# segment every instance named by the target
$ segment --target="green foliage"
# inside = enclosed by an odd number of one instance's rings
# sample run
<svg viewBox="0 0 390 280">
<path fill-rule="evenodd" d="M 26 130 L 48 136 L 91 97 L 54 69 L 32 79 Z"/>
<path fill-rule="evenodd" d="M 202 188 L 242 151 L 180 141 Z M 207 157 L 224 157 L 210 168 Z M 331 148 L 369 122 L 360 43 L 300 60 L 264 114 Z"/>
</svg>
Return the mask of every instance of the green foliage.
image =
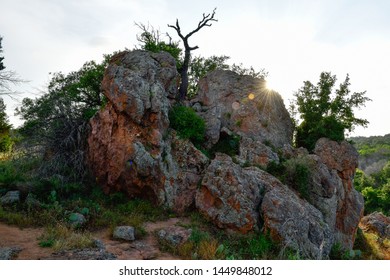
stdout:
<svg viewBox="0 0 390 280">
<path fill-rule="evenodd" d="M 304 86 L 295 93 L 295 98 L 296 108 L 302 121 L 297 127 L 296 140 L 296 145 L 304 147 L 311 151 L 313 150 L 317 140 L 322 137 L 326 137 L 336 141 L 344 140 L 345 136 L 345 131 L 351 132 L 356 125 L 366 126 L 369 122 L 364 119 L 356 118 L 353 109 L 362 107 L 370 99 L 365 96 L 365 92 L 357 92 L 351 93 L 349 88 L 350 84 L 348 75 L 335 91 L 332 91 L 336 83 L 336 77 L 329 72 L 322 72 L 318 84 L 314 85 L 309 81 L 304 81 Z"/>
<path fill-rule="evenodd" d="M 105 60 L 99 64 L 93 61 L 87 62 L 77 71 L 70 72 L 69 74 L 58 73 L 54 73 L 48 87 L 48 91 L 41 96 L 35 99 L 27 98 L 23 99 L 22 104 L 16 111 L 19 116 L 25 121 L 19 131 L 24 138 L 24 148 L 27 153 L 38 153 L 45 158 L 40 169 L 41 175 L 49 177 L 53 174 L 61 174 L 72 180 L 78 180 L 85 175 L 84 158 L 84 149 L 87 124 L 91 116 L 95 114 L 105 102 L 105 98 L 102 93 L 101 88 L 101 83 L 103 76 L 109 58 L 107 55 Z"/>
<path fill-rule="evenodd" d="M 250 68 L 246 68 L 242 63 L 238 64 L 235 64 L 231 65 L 229 69 L 234 72 L 240 75 L 247 75 L 256 78 L 265 80 L 264 79 L 268 76 L 268 72 L 263 68 L 259 70 L 261 71 L 257 71 L 251 66 Z"/>
<path fill-rule="evenodd" d="M 212 56 L 208 58 L 200 57 L 200 56 L 192 58 L 191 62 L 189 66 L 188 75 L 189 82 L 187 95 L 190 99 L 195 96 L 198 90 L 198 83 L 200 79 L 204 77 L 208 73 L 217 69 L 222 70 L 229 70 L 229 65 L 225 62 L 230 58 L 227 56 L 221 55 L 223 56 Z"/>
<path fill-rule="evenodd" d="M 0 100 L 0 152 L 10 152 L 14 144 L 14 141 L 11 136 L 11 127 L 12 127 L 9 123 L 9 121 L 6 112 L 6 106 L 3 99 L 1 97 Z"/>
<path fill-rule="evenodd" d="M 213 146 L 209 152 L 211 157 L 214 157 L 216 152 L 223 153 L 224 153 L 232 157 L 233 157 L 239 154 L 239 150 L 240 136 L 238 135 L 233 134 L 231 135 L 221 135 L 221 136 L 218 142 Z"/>
<path fill-rule="evenodd" d="M 267 166 L 266 171 L 276 177 L 282 182 L 290 187 L 294 189 L 299 193 L 302 198 L 307 199 L 309 198 L 309 192 L 311 175 L 311 171 L 313 168 L 313 163 L 309 157 L 305 156 L 300 156 L 300 157 L 283 160 L 279 163 L 272 161 Z"/>
<path fill-rule="evenodd" d="M 293 158 L 288 160 L 283 164 L 286 168 L 286 180 L 287 184 L 293 188 L 298 191 L 302 198 L 308 199 L 309 195 L 309 190 L 312 164 L 308 157 L 299 157 L 297 158 Z"/>
<path fill-rule="evenodd" d="M 204 140 L 205 130 L 205 123 L 203 119 L 197 115 L 193 109 L 188 107 L 179 105 L 172 108 L 169 114 L 169 118 L 171 127 L 177 131 L 178 135 L 182 138 L 186 139 L 190 139 L 195 144 L 200 144 Z"/>
<path fill-rule="evenodd" d="M 380 211 L 386 215 L 390 215 L 390 160 L 381 171 L 370 176 L 366 175 L 363 171 L 357 170 L 354 180 L 354 185 L 357 190 L 361 192 L 364 198 L 365 202 L 365 214 L 371 213 L 375 211 Z"/>
<path fill-rule="evenodd" d="M 10 152 L 12 149 L 14 145 L 14 141 L 9 134 L 5 134 L 7 135 L 1 135 L 0 138 L 0 152 Z"/>
<path fill-rule="evenodd" d="M 157 29 L 152 26 L 148 25 L 147 26 L 141 23 L 135 23 L 141 30 L 141 34 L 137 35 L 137 39 L 140 44 L 139 47 L 143 50 L 150 51 L 156 53 L 163 51 L 170 53 L 176 61 L 177 68 L 180 69 L 182 64 L 182 60 L 181 56 L 182 50 L 179 46 L 179 42 L 173 42 L 168 34 L 166 34 L 169 39 L 169 44 L 161 39 L 161 32 Z"/>
</svg>

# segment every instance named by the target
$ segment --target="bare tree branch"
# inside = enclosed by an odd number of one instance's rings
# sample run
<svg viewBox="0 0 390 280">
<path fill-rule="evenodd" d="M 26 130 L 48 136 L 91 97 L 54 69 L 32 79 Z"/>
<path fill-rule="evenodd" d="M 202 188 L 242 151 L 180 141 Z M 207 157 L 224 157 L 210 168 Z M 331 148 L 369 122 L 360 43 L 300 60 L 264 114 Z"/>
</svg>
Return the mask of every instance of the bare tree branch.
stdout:
<svg viewBox="0 0 390 280">
<path fill-rule="evenodd" d="M 0 96 L 3 95 L 8 95 L 11 99 L 16 100 L 15 96 L 21 94 L 21 93 L 12 89 L 12 87 L 21 83 L 27 82 L 27 81 L 20 79 L 15 72 L 11 71 L 6 71 L 2 70 L 4 71 L 0 71 Z"/>
<path fill-rule="evenodd" d="M 217 22 L 218 20 L 214 18 L 216 11 L 216 7 L 212 13 L 207 14 L 203 13 L 203 17 L 201 21 L 199 21 L 197 28 L 193 30 L 186 35 L 182 34 L 178 18 L 175 25 L 168 25 L 168 27 L 175 29 L 178 35 L 182 39 L 185 49 L 185 54 L 183 64 L 181 70 L 181 82 L 179 91 L 180 93 L 180 99 L 183 100 L 187 94 L 188 88 L 188 71 L 191 58 L 191 51 L 195 50 L 199 48 L 198 46 L 190 47 L 188 41 L 190 37 L 201 29 L 206 26 L 208 27 L 212 26 L 212 22 Z"/>
</svg>

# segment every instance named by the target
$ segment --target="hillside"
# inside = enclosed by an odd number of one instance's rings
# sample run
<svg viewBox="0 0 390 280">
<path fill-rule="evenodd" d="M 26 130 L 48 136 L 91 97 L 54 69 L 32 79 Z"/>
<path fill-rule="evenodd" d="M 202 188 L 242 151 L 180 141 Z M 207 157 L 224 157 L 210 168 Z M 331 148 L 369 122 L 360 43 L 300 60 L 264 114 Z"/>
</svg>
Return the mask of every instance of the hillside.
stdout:
<svg viewBox="0 0 390 280">
<path fill-rule="evenodd" d="M 353 141 L 355 147 L 358 151 L 360 156 L 359 159 L 359 168 L 365 172 L 368 175 L 381 171 L 385 165 L 390 159 L 390 134 L 382 136 L 360 137 L 355 137 L 348 139 Z"/>
</svg>

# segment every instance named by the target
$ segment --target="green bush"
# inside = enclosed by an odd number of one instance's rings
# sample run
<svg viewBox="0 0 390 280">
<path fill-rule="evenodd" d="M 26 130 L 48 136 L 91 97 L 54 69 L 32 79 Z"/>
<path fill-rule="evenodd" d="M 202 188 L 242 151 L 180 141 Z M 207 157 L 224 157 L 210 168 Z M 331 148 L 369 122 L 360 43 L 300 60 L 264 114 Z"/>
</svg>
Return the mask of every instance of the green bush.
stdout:
<svg viewBox="0 0 390 280">
<path fill-rule="evenodd" d="M 14 144 L 14 142 L 10 135 L 8 134 L 0 136 L 0 152 L 9 152 L 11 151 Z"/>
<path fill-rule="evenodd" d="M 309 195 L 310 175 L 310 171 L 312 168 L 312 163 L 308 157 L 299 157 L 290 159 L 285 162 L 286 172 L 286 183 L 291 187 L 295 189 L 300 194 L 303 199 L 308 199 Z"/>
<path fill-rule="evenodd" d="M 171 127 L 177 131 L 179 137 L 186 139 L 190 139 L 194 144 L 200 144 L 204 140 L 205 130 L 205 123 L 203 119 L 197 115 L 193 109 L 188 107 L 179 105 L 172 108 L 169 114 L 169 118 Z"/>
<path fill-rule="evenodd" d="M 239 148 L 240 136 L 232 134 L 234 135 L 231 135 L 221 136 L 218 142 L 214 145 L 210 151 L 210 153 L 212 157 L 214 156 L 216 152 L 224 153 L 232 157 L 239 154 Z"/>
</svg>

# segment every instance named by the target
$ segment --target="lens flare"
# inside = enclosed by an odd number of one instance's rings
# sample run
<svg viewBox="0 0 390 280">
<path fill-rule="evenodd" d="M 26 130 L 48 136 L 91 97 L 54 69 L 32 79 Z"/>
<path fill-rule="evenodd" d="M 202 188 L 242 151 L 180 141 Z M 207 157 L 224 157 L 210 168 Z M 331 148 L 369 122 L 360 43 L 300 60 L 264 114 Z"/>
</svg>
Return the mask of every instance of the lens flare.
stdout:
<svg viewBox="0 0 390 280">
<path fill-rule="evenodd" d="M 252 93 L 251 92 L 248 96 L 249 100 L 253 100 L 255 97 L 256 96 Z"/>
</svg>

